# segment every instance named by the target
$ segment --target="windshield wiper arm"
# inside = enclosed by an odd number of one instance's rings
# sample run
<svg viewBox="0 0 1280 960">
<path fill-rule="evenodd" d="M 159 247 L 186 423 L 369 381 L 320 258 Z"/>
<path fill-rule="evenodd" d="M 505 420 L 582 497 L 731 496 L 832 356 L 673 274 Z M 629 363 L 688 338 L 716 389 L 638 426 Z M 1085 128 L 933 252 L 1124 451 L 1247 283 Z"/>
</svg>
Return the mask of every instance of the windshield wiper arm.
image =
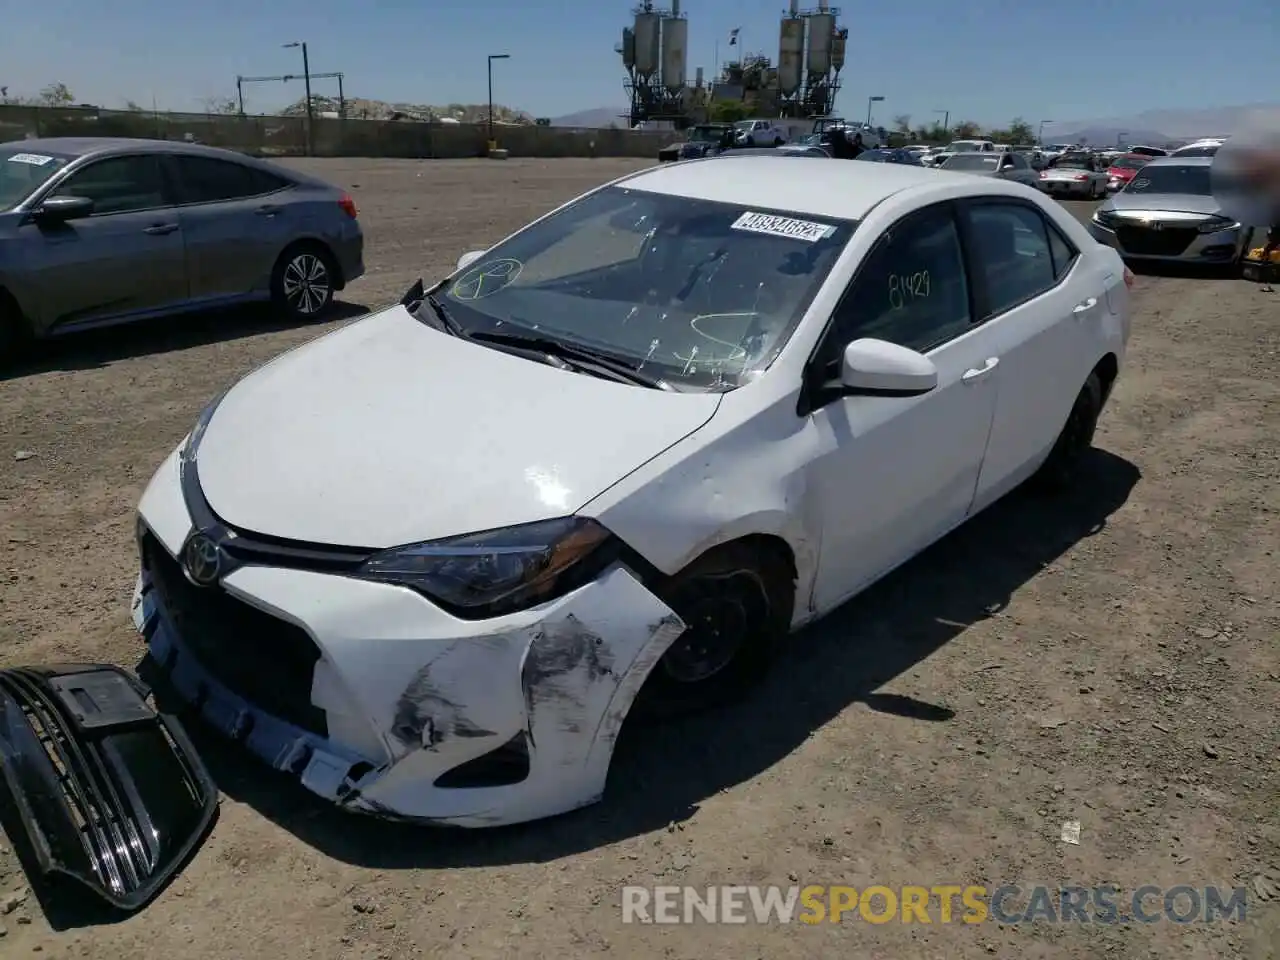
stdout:
<svg viewBox="0 0 1280 960">
<path fill-rule="evenodd" d="M 426 293 L 421 279 L 418 279 L 399 301 L 413 315 L 420 320 L 419 311 L 424 303 L 430 306 L 435 314 L 438 322 L 437 328 L 457 337 L 467 337 L 467 332 L 452 316 L 442 302 L 433 294 Z"/>
<path fill-rule="evenodd" d="M 468 333 L 453 317 L 438 297 L 433 294 L 426 294 L 424 300 L 431 308 L 437 317 L 442 328 L 447 332 L 455 336 L 464 338 L 468 337 Z"/>
<path fill-rule="evenodd" d="M 606 372 L 616 378 L 655 389 L 672 390 L 671 386 L 664 381 L 641 372 L 637 366 L 620 359 L 599 353 L 589 348 L 569 344 L 553 338 L 520 334 L 488 332 L 477 332 L 468 335 L 474 340 L 541 353 L 551 357 L 572 362 L 576 366 Z"/>
</svg>

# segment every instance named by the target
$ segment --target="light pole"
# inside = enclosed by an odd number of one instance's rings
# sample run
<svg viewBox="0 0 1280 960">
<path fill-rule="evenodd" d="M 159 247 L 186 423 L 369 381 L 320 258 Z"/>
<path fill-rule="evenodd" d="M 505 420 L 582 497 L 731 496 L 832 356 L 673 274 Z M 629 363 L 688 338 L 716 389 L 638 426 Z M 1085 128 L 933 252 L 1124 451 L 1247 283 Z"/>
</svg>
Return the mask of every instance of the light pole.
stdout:
<svg viewBox="0 0 1280 960">
<path fill-rule="evenodd" d="M 311 91 L 308 52 L 307 44 L 302 40 L 283 44 L 281 48 L 301 48 L 304 71 L 304 90 L 306 102 L 306 148 L 309 156 L 313 153 L 313 105 Z"/>
<path fill-rule="evenodd" d="M 872 105 L 876 102 L 883 102 L 886 98 L 883 96 L 868 96 L 868 104 L 866 124 L 867 128 L 870 128 L 872 116 Z"/>
<path fill-rule="evenodd" d="M 936 114 L 944 114 L 943 126 L 948 136 L 950 135 L 949 116 L 949 110 L 937 109 L 933 111 Z"/>
<path fill-rule="evenodd" d="M 490 149 L 494 149 L 493 116 L 493 62 L 496 60 L 503 60 L 511 58 L 509 54 L 497 54 L 495 55 L 488 55 L 488 140 Z"/>
<path fill-rule="evenodd" d="M 1054 122 L 1053 120 L 1042 119 L 1039 123 L 1037 135 L 1037 141 L 1039 146 L 1043 147 L 1043 129 L 1046 124 Z"/>
</svg>

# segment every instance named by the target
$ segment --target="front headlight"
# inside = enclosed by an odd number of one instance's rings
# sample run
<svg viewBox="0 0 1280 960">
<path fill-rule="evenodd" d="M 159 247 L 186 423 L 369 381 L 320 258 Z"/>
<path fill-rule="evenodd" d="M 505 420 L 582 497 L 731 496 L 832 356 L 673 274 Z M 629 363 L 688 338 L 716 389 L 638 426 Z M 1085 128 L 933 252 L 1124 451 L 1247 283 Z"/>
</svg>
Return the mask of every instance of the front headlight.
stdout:
<svg viewBox="0 0 1280 960">
<path fill-rule="evenodd" d="M 1210 234 L 1234 228 L 1239 226 L 1239 224 L 1226 217 L 1216 216 L 1201 224 L 1197 229 L 1200 234 Z"/>
<path fill-rule="evenodd" d="M 1114 228 L 1116 224 L 1116 217 L 1113 211 L 1101 209 L 1097 209 L 1093 215 L 1093 221 L 1099 225 L 1108 228 Z"/>
<path fill-rule="evenodd" d="M 613 561 L 612 552 L 600 548 L 616 542 L 608 531 L 592 519 L 569 517 L 398 547 L 374 555 L 359 568 L 357 576 L 414 589 L 459 616 L 475 618 L 512 612 L 558 596 L 586 582 Z"/>
</svg>

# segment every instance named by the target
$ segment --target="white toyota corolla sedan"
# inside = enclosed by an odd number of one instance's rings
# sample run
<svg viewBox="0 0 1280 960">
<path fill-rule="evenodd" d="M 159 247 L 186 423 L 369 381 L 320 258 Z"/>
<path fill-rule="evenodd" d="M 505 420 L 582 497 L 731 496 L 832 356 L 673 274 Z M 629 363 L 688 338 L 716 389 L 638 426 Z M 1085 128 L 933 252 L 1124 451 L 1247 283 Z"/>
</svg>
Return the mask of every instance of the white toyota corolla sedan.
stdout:
<svg viewBox="0 0 1280 960">
<path fill-rule="evenodd" d="M 520 822 L 581 807 L 601 798 L 615 741 L 633 706 L 667 713 L 717 702 L 748 687 L 800 626 L 827 613 L 1029 478 L 1071 485 L 1125 357 L 1131 274 L 1062 208 L 1027 186 L 900 165 L 724 157 L 652 168 L 603 186 L 555 210 L 484 252 L 466 254 L 448 279 L 410 290 L 401 303 L 285 353 L 246 377 L 211 404 L 144 491 L 137 530 L 142 564 L 132 609 L 153 669 L 220 730 L 316 793 L 355 811 L 468 827 Z"/>
</svg>

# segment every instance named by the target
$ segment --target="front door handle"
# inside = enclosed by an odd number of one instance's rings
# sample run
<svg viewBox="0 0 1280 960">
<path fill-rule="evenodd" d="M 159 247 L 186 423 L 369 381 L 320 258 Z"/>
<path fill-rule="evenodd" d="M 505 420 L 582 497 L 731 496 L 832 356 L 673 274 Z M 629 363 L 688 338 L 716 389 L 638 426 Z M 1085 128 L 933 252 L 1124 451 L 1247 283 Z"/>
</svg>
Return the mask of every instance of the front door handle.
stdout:
<svg viewBox="0 0 1280 960">
<path fill-rule="evenodd" d="M 967 383 L 972 383 L 981 380 L 994 371 L 999 362 L 998 358 L 993 357 L 987 359 L 983 367 L 971 369 L 965 372 L 962 376 L 962 382 Z"/>
<path fill-rule="evenodd" d="M 164 235 L 169 234 L 179 229 L 178 223 L 167 223 L 165 224 L 154 224 L 144 229 L 145 233 L 151 235 Z"/>
<path fill-rule="evenodd" d="M 1096 297 L 1091 297 L 1086 300 L 1076 305 L 1073 309 L 1073 314 L 1078 317 L 1088 312 L 1097 306 L 1098 301 Z"/>
<path fill-rule="evenodd" d="M 277 206 L 265 205 L 258 208 L 254 211 L 256 215 L 267 217 L 274 217 L 278 212 Z"/>
</svg>

